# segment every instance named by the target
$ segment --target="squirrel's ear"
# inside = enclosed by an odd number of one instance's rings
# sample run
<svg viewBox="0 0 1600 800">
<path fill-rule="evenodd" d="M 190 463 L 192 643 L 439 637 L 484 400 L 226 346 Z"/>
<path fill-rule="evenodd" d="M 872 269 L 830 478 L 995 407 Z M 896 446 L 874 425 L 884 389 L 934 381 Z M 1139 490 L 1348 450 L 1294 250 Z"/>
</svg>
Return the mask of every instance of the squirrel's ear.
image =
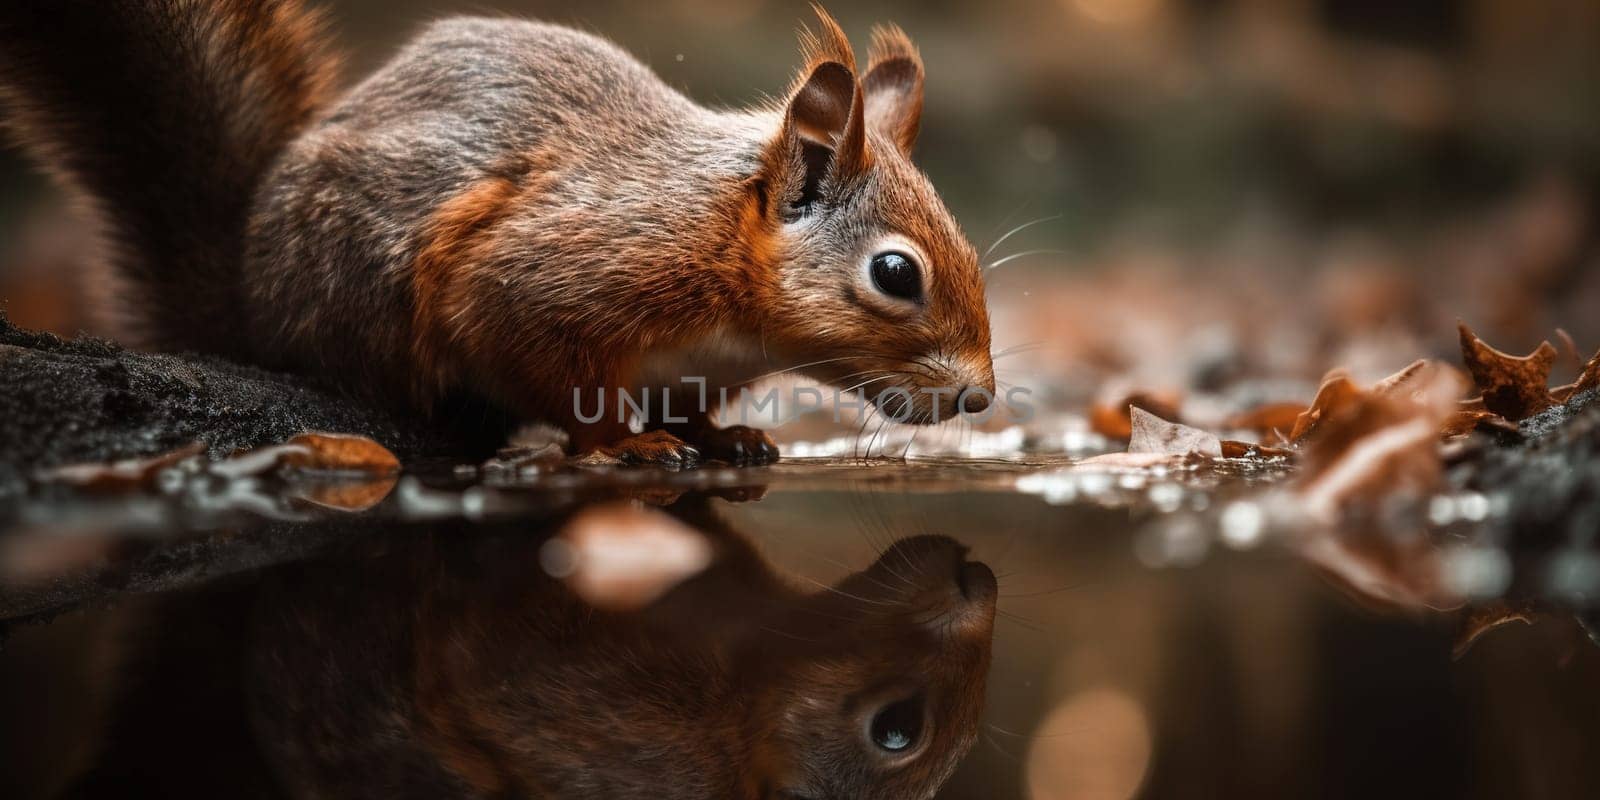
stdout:
<svg viewBox="0 0 1600 800">
<path fill-rule="evenodd" d="M 864 94 L 856 78 L 853 52 L 837 23 L 818 7 L 817 11 L 822 31 L 820 36 L 802 31 L 802 48 L 807 63 L 789 93 L 779 143 L 780 149 L 790 151 L 784 161 L 803 163 L 803 185 L 790 194 L 796 206 L 806 205 L 818 198 L 829 179 L 835 185 L 861 173 L 867 165 Z"/>
<path fill-rule="evenodd" d="M 919 53 L 907 35 L 898 26 L 888 25 L 874 28 L 868 69 L 864 79 L 867 123 L 895 142 L 909 156 L 918 135 L 923 104 L 924 69 Z"/>
</svg>

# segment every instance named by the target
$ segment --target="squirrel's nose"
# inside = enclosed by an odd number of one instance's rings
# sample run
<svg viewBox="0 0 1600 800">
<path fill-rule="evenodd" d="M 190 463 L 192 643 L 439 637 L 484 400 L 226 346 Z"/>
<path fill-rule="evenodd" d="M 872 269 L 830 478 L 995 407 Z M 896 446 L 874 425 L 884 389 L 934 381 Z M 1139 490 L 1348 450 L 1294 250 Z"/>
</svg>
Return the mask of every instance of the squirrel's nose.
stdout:
<svg viewBox="0 0 1600 800">
<path fill-rule="evenodd" d="M 990 397 L 987 391 L 982 387 L 974 385 L 968 385 L 960 394 L 962 412 L 971 414 L 980 413 L 990 406 Z"/>
</svg>

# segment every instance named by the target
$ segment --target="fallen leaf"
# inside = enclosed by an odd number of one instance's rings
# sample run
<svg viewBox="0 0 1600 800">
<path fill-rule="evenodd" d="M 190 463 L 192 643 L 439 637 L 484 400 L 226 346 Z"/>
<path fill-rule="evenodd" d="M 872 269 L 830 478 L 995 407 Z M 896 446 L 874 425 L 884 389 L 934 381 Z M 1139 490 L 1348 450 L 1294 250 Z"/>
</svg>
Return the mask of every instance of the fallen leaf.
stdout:
<svg viewBox="0 0 1600 800">
<path fill-rule="evenodd" d="M 1336 369 L 1326 374 L 1311 405 L 1297 417 L 1289 435 L 1290 443 L 1299 443 L 1308 437 L 1324 419 L 1350 406 L 1360 397 L 1361 392 L 1345 371 Z"/>
<path fill-rule="evenodd" d="M 1385 408 L 1376 407 L 1363 410 L 1348 421 L 1350 429 L 1328 437 L 1343 445 L 1330 457 L 1322 458 L 1304 473 L 1301 493 L 1307 509 L 1313 515 L 1329 523 L 1337 521 L 1342 507 L 1348 499 L 1379 497 L 1399 491 L 1421 494 L 1437 485 L 1443 467 L 1434 448 L 1437 437 L 1436 426 L 1420 416 L 1406 416 Z"/>
<path fill-rule="evenodd" d="M 1515 423 L 1557 404 L 1549 389 L 1549 375 L 1557 350 L 1546 340 L 1528 357 L 1516 357 L 1503 353 L 1485 344 L 1463 323 L 1459 323 L 1459 332 L 1464 361 L 1481 393 L 1485 408 Z"/>
<path fill-rule="evenodd" d="M 1595 388 L 1600 388 L 1600 350 L 1587 362 L 1579 378 L 1575 383 L 1575 393 L 1586 391 Z"/>
<path fill-rule="evenodd" d="M 1458 409 L 1455 399 L 1462 389 L 1462 379 L 1453 371 L 1442 369 L 1416 370 L 1408 380 L 1409 392 L 1355 394 L 1339 412 L 1318 423 L 1317 435 L 1304 450 L 1298 490 L 1309 512 L 1328 523 L 1338 521 L 1343 507 L 1352 502 L 1371 501 L 1407 492 L 1419 495 L 1435 488 L 1441 479 L 1443 465 L 1436 444 L 1443 422 Z"/>
<path fill-rule="evenodd" d="M 1458 409 L 1449 415 L 1441 425 L 1440 436 L 1444 438 L 1462 436 L 1483 428 L 1499 428 L 1513 433 L 1518 431 L 1518 427 L 1497 414 L 1485 409 Z"/>
<path fill-rule="evenodd" d="M 1220 457 L 1222 453 L 1221 443 L 1216 435 L 1199 429 L 1165 420 L 1141 408 L 1130 406 L 1129 410 L 1132 430 L 1127 453 L 1153 453 L 1173 455 L 1183 455 L 1191 452 Z"/>
<path fill-rule="evenodd" d="M 1383 395 L 1397 394 L 1403 390 L 1429 367 L 1430 362 L 1425 359 L 1418 359 L 1395 373 L 1374 383 L 1370 391 L 1376 394 Z"/>
<path fill-rule="evenodd" d="M 1436 609 L 1458 607 L 1461 600 L 1441 584 L 1439 550 L 1427 536 L 1391 536 L 1360 521 L 1381 518 L 1394 500 L 1421 501 L 1444 483 L 1444 465 L 1438 441 L 1444 419 L 1461 411 L 1457 399 L 1465 387 L 1465 379 L 1453 369 L 1429 362 L 1412 365 L 1379 384 L 1384 390 L 1356 394 L 1337 412 L 1318 422 L 1317 432 L 1301 453 L 1302 468 L 1294 490 L 1305 512 L 1325 527 L 1313 528 L 1301 544 L 1303 556 L 1336 585 L 1369 604 L 1387 608 Z"/>
<path fill-rule="evenodd" d="M 1410 401 L 1426 408 L 1436 415 L 1444 415 L 1464 407 L 1458 398 L 1470 385 L 1470 379 L 1457 368 L 1435 361 L 1423 359 L 1412 363 L 1397 373 L 1375 383 L 1371 391 L 1375 395 Z"/>
<path fill-rule="evenodd" d="M 1224 422 L 1224 427 L 1229 429 L 1254 431 L 1262 435 L 1292 431 L 1299 416 L 1309 409 L 1306 405 L 1299 403 L 1269 403 L 1230 417 Z"/>
<path fill-rule="evenodd" d="M 385 447 L 366 437 L 346 434 L 307 432 L 291 438 L 279 461 L 285 466 L 308 470 L 331 471 L 354 471 L 385 475 L 397 472 L 401 466 L 398 458 Z"/>
<path fill-rule="evenodd" d="M 1291 458 L 1295 456 L 1295 452 L 1291 450 L 1233 440 L 1224 440 L 1220 442 L 1222 457 L 1227 458 Z"/>
<path fill-rule="evenodd" d="M 1600 387 L 1600 351 L 1588 361 L 1577 380 L 1570 384 L 1552 390 L 1551 394 L 1558 402 L 1564 402 L 1572 396 L 1595 388 Z"/>
<path fill-rule="evenodd" d="M 64 484 L 91 491 L 125 491 L 148 486 L 161 471 L 182 461 L 203 454 L 206 448 L 202 442 L 196 442 L 154 457 L 122 460 L 104 464 L 77 464 L 60 466 L 39 471 L 37 478 L 41 481 Z"/>
<path fill-rule="evenodd" d="M 1094 405 L 1090 410 L 1089 423 L 1092 430 L 1110 439 L 1127 441 L 1132 435 L 1132 421 L 1129 411 L 1130 407 L 1137 407 L 1165 419 L 1178 420 L 1179 416 L 1176 399 L 1147 392 L 1129 393 L 1120 403 Z"/>
<path fill-rule="evenodd" d="M 292 496 L 317 507 L 331 510 L 357 512 L 369 510 L 386 498 L 397 484 L 399 476 L 392 474 L 387 476 L 360 480 L 320 481 L 295 484 L 291 489 Z"/>
</svg>

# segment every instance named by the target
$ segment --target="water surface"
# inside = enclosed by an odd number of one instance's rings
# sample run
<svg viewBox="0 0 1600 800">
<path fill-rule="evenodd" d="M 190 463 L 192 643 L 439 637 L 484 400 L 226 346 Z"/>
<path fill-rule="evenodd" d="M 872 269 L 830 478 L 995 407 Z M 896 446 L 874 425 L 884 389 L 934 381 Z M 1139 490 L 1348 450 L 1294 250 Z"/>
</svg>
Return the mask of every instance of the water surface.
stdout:
<svg viewBox="0 0 1600 800">
<path fill-rule="evenodd" d="M 148 491 L 97 496 L 41 490 L 17 508 L 5 540 L 3 689 L 7 797 L 142 790 L 170 796 L 328 791 L 338 794 L 540 794 L 553 782 L 613 791 L 696 792 L 742 770 L 783 787 L 908 797 L 956 764 L 939 797 L 1393 796 L 1576 797 L 1600 783 L 1600 658 L 1568 614 L 1493 629 L 1458 658 L 1459 614 L 1377 609 L 1304 559 L 1298 542 L 1273 530 L 1265 500 L 1289 475 L 1270 461 L 1122 470 L 1078 465 L 1082 453 L 1060 449 L 966 456 L 791 458 L 769 469 L 585 470 L 514 458 L 480 468 L 423 464 L 395 480 L 322 484 L 189 472 Z M 912 761 L 883 761 L 876 711 L 912 701 L 925 726 Z"/>
</svg>

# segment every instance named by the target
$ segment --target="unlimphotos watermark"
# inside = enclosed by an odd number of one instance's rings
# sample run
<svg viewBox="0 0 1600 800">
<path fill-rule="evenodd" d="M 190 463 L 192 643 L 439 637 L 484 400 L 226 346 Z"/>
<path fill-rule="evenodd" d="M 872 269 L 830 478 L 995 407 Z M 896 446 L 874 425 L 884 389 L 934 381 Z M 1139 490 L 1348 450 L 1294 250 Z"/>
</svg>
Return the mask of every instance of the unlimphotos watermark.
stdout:
<svg viewBox="0 0 1600 800">
<path fill-rule="evenodd" d="M 924 422 L 935 424 L 956 418 L 981 425 L 1000 413 L 1019 423 L 1030 422 L 1035 412 L 1029 387 L 1012 386 L 997 394 L 979 386 L 953 387 L 923 386 L 913 390 L 898 386 L 884 389 L 869 397 L 864 389 L 845 390 L 805 386 L 783 388 L 774 384 L 759 394 L 746 385 L 731 391 L 726 386 L 715 389 L 716 403 L 712 405 L 712 391 L 705 376 L 680 378 L 680 389 L 666 386 L 629 389 L 573 388 L 573 414 L 584 425 L 599 422 L 612 412 L 619 423 L 687 424 L 690 413 L 701 416 L 720 409 L 722 423 L 775 427 L 809 413 L 831 407 L 833 421 L 844 422 L 846 412 L 866 413 L 872 407 L 894 423 Z"/>
</svg>

